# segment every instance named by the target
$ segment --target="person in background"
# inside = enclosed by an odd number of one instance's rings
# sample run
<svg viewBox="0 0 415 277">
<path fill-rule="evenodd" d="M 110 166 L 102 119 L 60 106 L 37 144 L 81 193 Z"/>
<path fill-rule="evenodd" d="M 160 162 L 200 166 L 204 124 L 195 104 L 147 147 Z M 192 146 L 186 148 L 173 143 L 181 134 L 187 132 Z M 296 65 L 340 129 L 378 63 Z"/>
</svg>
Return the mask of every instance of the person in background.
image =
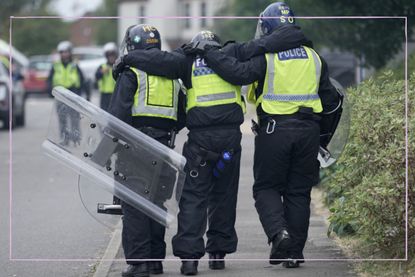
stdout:
<svg viewBox="0 0 415 277">
<path fill-rule="evenodd" d="M 100 93 L 100 106 L 103 110 L 107 111 L 110 103 L 111 97 L 115 87 L 115 81 L 112 76 L 112 67 L 116 60 L 118 56 L 118 48 L 114 42 L 109 42 L 104 45 L 104 52 L 107 62 L 99 66 L 95 74 L 96 81 L 98 85 L 98 89 Z"/>
<path fill-rule="evenodd" d="M 51 68 L 47 82 L 48 84 L 48 92 L 52 94 L 52 87 L 61 86 L 80 96 L 85 86 L 83 74 L 78 65 L 73 60 L 72 49 L 73 47 L 71 42 L 67 41 L 63 41 L 58 44 L 57 49 L 60 57 L 59 61 L 55 62 Z M 76 111 L 58 102 L 57 109 L 59 119 L 60 133 L 63 145 L 67 145 L 71 141 L 76 144 L 80 142 L 81 136 L 79 127 L 80 115 Z"/>
</svg>

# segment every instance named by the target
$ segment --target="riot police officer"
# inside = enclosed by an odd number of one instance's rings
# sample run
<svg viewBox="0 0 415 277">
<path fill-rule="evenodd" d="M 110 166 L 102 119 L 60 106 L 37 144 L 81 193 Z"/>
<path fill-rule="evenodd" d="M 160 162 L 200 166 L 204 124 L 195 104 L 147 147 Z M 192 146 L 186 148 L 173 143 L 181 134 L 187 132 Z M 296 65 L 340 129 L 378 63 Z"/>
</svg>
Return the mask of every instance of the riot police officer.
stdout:
<svg viewBox="0 0 415 277">
<path fill-rule="evenodd" d="M 110 113 L 160 142 L 170 147 L 174 146 L 175 133 L 182 128 L 185 114 L 183 102 L 184 95 L 180 92 L 180 83 L 176 80 L 151 75 L 135 67 L 128 67 L 118 76 L 109 109 Z M 129 205 L 122 202 L 123 220 L 122 243 L 128 267 L 122 273 L 122 277 L 141 277 L 163 273 L 163 268 L 161 260 L 165 258 L 166 252 L 166 245 L 164 241 L 165 227 Z M 143 24 L 129 27 L 126 32 L 123 45 L 129 53 L 133 53 L 139 49 L 161 49 L 161 39 L 158 30 L 152 26 Z M 157 259 L 161 261 L 144 261 L 147 259 Z"/>
<path fill-rule="evenodd" d="M 240 143 L 241 139 L 240 125 L 243 121 L 243 103 L 240 92 L 240 87 L 232 85 L 222 79 L 207 67 L 203 59 L 195 55 L 185 56 L 182 48 L 172 53 L 164 52 L 155 49 L 128 54 L 124 59 L 132 58 L 132 62 L 127 64 L 155 74 L 163 75 L 169 78 L 180 78 L 187 89 L 186 126 L 189 130 L 188 140 L 184 146 L 183 153 L 187 160 L 186 168 L 187 176 L 179 205 L 178 226 L 178 231 L 173 240 L 173 253 L 182 259 L 181 273 L 185 275 L 197 275 L 198 262 L 190 259 L 198 260 L 208 251 L 210 259 L 209 266 L 212 269 L 222 269 L 226 266 L 223 260 L 226 254 L 236 251 L 237 243 L 237 235 L 234 227 L 238 186 L 241 149 Z M 221 47 L 221 43 L 217 35 L 209 31 L 202 31 L 191 40 Z M 206 248 L 203 239 L 206 230 L 207 220 L 209 224 L 206 234 L 207 238 Z"/>
<path fill-rule="evenodd" d="M 48 81 L 49 91 L 51 92 L 53 87 L 58 86 L 62 86 L 80 96 L 84 87 L 84 79 L 83 74 L 79 67 L 73 60 L 72 50 L 73 48 L 72 43 L 68 41 L 63 41 L 58 44 L 57 49 L 59 56 L 60 60 L 54 63 L 51 69 L 49 74 Z"/>
<path fill-rule="evenodd" d="M 80 96 L 85 87 L 83 74 L 78 65 L 73 61 L 72 50 L 72 43 L 68 41 L 63 41 L 58 44 L 57 49 L 60 56 L 60 60 L 54 63 L 50 71 L 48 79 L 48 90 L 50 94 L 54 86 L 61 86 Z M 58 111 L 60 131 L 60 135 L 62 140 L 61 144 L 66 145 L 72 141 L 74 143 L 78 143 L 81 137 L 79 125 L 80 117 L 76 111 L 60 103 L 57 106 Z"/>
<path fill-rule="evenodd" d="M 317 160 L 320 138 L 319 114 L 333 110 L 338 106 L 339 98 L 335 88 L 330 84 L 327 65 L 311 46 L 302 44 L 285 51 L 277 51 L 254 57 L 246 62 L 241 62 L 236 58 L 210 47 L 205 47 L 204 57 L 210 67 L 226 80 L 236 85 L 253 84 L 247 97 L 256 105 L 259 124 L 255 140 L 254 173 L 255 182 L 253 188 L 255 205 L 268 240 L 272 245 L 270 256 L 270 264 L 280 264 L 282 260 L 289 259 L 282 264 L 286 267 L 297 267 L 304 260 L 303 249 L 307 239 L 310 213 L 310 195 L 312 187 L 319 182 L 319 164 Z M 258 30 L 261 36 L 268 36 L 275 30 L 295 23 L 292 10 L 284 3 L 278 2 L 268 6 L 260 16 Z"/>
<path fill-rule="evenodd" d="M 115 85 L 115 81 L 112 76 L 112 67 L 115 61 L 118 56 L 118 50 L 116 44 L 113 42 L 109 42 L 104 45 L 104 54 L 107 60 L 107 62 L 99 66 L 95 74 L 96 81 L 98 85 L 98 89 L 100 92 L 100 106 L 103 110 L 107 111 L 108 109 L 112 94 L 114 90 Z"/>
</svg>

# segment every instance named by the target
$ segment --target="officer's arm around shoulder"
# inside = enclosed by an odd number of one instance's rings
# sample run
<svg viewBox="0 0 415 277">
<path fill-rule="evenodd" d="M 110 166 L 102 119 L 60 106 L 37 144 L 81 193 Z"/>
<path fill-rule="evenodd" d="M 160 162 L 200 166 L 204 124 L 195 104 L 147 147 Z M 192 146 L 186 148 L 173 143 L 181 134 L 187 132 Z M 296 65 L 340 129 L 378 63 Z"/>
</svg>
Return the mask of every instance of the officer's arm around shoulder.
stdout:
<svg viewBox="0 0 415 277">
<path fill-rule="evenodd" d="M 237 58 L 241 61 L 245 61 L 255 56 L 260 55 L 267 53 L 274 53 L 298 47 L 302 45 L 312 47 L 312 42 L 306 38 L 304 34 L 301 30 L 299 26 L 291 25 L 282 25 L 270 34 L 261 38 L 248 41 L 244 43 L 230 43 L 226 45 L 223 50 L 224 52 Z"/>
<path fill-rule="evenodd" d="M 232 84 L 237 85 L 247 85 L 259 80 L 264 76 L 266 69 L 266 62 L 264 56 L 257 56 L 247 61 L 243 62 L 238 61 L 238 59 L 228 55 L 219 50 L 211 49 L 206 52 L 204 57 L 209 67 L 222 78 L 226 81 Z"/>
<path fill-rule="evenodd" d="M 323 108 L 323 112 L 327 112 L 331 111 L 337 107 L 340 99 L 338 94 L 335 88 L 331 83 L 329 77 L 329 73 L 328 66 L 325 60 L 321 57 L 320 58 L 322 63 L 321 72 L 320 82 L 319 87 L 319 91 L 318 93 L 322 102 Z"/>
<path fill-rule="evenodd" d="M 129 66 L 134 67 L 146 72 L 151 75 L 154 75 L 166 77 L 170 79 L 176 79 L 180 78 L 183 71 L 183 67 L 186 62 L 186 57 L 180 53 L 174 52 L 171 53 L 166 51 L 162 51 L 156 48 L 144 50 L 135 50 L 127 54 L 124 58 L 124 63 Z"/>
</svg>

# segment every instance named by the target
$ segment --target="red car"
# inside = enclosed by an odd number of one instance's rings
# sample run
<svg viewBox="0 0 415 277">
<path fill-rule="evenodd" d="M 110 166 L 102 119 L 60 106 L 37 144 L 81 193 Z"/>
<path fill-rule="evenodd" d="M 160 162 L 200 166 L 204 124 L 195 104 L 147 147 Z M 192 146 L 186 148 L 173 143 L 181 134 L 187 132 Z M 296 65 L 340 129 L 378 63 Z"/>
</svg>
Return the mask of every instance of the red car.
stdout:
<svg viewBox="0 0 415 277">
<path fill-rule="evenodd" d="M 52 66 L 52 57 L 48 55 L 40 55 L 36 56 L 32 56 L 29 60 L 29 65 L 26 71 L 23 84 L 27 94 L 37 94 L 48 95 L 47 90 L 46 92 L 47 86 L 47 80 L 50 70 Z"/>
</svg>

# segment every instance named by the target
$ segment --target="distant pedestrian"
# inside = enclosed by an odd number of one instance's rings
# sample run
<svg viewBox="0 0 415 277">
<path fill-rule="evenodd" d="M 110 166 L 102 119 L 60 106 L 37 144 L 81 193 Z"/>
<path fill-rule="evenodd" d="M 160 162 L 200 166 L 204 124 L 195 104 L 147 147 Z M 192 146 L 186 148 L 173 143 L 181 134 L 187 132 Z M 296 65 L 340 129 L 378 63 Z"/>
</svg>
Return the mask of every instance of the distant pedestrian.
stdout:
<svg viewBox="0 0 415 277">
<path fill-rule="evenodd" d="M 107 112 L 110 102 L 115 86 L 115 81 L 112 76 L 112 67 L 116 60 L 118 56 L 118 49 L 115 43 L 111 42 L 104 45 L 104 52 L 107 62 L 99 66 L 95 74 L 96 81 L 98 85 L 98 88 L 100 92 L 100 107 Z"/>
</svg>

